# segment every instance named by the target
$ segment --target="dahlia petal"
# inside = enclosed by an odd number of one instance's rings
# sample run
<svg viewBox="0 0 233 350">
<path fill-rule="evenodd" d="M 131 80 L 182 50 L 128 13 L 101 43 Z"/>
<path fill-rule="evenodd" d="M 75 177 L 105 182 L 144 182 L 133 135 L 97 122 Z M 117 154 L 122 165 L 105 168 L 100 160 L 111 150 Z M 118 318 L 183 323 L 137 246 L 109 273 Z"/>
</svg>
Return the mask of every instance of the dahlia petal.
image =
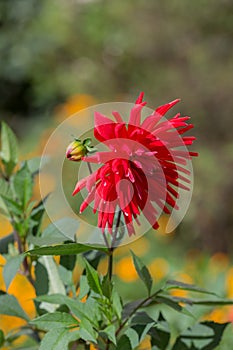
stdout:
<svg viewBox="0 0 233 350">
<path fill-rule="evenodd" d="M 188 124 L 187 126 L 178 130 L 177 130 L 179 134 L 182 134 L 188 131 L 194 127 L 194 125 L 192 124 Z"/>
<path fill-rule="evenodd" d="M 110 119 L 98 112 L 95 112 L 94 115 L 95 123 L 94 134 L 95 138 L 99 140 L 100 142 L 111 139 L 115 137 L 115 129 L 116 123 Z"/>
<path fill-rule="evenodd" d="M 155 112 L 154 113 L 146 118 L 143 122 L 141 126 L 141 128 L 149 132 L 154 128 L 161 119 L 163 117 L 162 115 Z"/>
<path fill-rule="evenodd" d="M 115 111 L 113 111 L 112 114 L 114 116 L 117 123 L 124 123 L 124 122 L 119 112 Z"/>
<path fill-rule="evenodd" d="M 83 179 L 82 179 L 79 181 L 78 181 L 72 194 L 73 197 L 75 194 L 76 194 L 82 189 L 86 186 L 86 184 L 88 177 Z"/>
<path fill-rule="evenodd" d="M 167 111 L 173 107 L 173 106 L 179 102 L 180 102 L 180 99 L 176 99 L 167 104 L 163 105 L 159 107 L 155 110 L 156 112 L 157 113 L 163 116 L 165 115 Z"/>
<path fill-rule="evenodd" d="M 167 189 L 170 193 L 171 194 L 176 198 L 178 199 L 179 197 L 179 195 L 177 191 L 172 187 L 168 184 L 167 185 Z"/>
<path fill-rule="evenodd" d="M 134 227 L 132 223 L 129 223 L 126 225 L 129 236 L 135 235 L 135 232 Z"/>
<path fill-rule="evenodd" d="M 129 123 L 128 128 L 129 132 L 131 131 L 130 128 L 131 125 L 135 126 L 139 126 L 140 125 L 141 117 L 141 111 L 143 107 L 143 105 L 142 104 L 138 104 L 136 105 L 131 109 Z"/>
<path fill-rule="evenodd" d="M 143 100 L 144 94 L 144 92 L 141 92 L 135 102 L 135 104 L 141 104 Z"/>
</svg>

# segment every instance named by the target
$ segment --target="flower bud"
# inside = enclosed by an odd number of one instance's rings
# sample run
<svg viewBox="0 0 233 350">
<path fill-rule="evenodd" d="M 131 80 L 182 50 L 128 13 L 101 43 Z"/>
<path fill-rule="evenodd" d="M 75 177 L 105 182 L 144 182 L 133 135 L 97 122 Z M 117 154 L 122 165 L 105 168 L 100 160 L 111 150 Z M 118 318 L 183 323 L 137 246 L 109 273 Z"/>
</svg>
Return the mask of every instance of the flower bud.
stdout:
<svg viewBox="0 0 233 350">
<path fill-rule="evenodd" d="M 76 139 L 72 142 L 71 142 L 67 148 L 66 153 L 66 157 L 70 160 L 75 161 L 79 161 L 86 155 L 87 151 L 86 147 L 85 146 L 80 140 Z"/>
</svg>

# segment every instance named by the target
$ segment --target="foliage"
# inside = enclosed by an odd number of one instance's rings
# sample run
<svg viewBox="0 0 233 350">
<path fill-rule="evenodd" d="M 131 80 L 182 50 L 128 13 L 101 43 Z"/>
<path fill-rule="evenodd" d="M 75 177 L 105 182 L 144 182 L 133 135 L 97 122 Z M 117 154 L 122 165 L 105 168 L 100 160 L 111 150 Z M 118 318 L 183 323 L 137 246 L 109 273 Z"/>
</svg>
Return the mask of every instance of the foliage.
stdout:
<svg viewBox="0 0 233 350">
<path fill-rule="evenodd" d="M 32 200 L 33 182 L 38 169 L 32 166 L 32 161 L 17 162 L 17 142 L 14 134 L 6 124 L 2 124 L 1 135 L 2 144 L 1 159 L 0 205 L 2 213 L 10 220 L 14 230 L 10 237 L 0 240 L 0 251 L 6 259 L 3 275 L 7 291 L 0 292 L 0 314 L 14 316 L 22 319 L 26 322 L 22 327 L 5 335 L 0 329 L 0 344 L 16 348 L 15 341 L 24 334 L 31 340 L 23 344 L 23 349 L 46 349 L 61 350 L 78 349 L 83 346 L 87 349 L 91 346 L 97 349 L 127 350 L 136 349 L 148 336 L 151 349 L 192 350 L 208 350 L 215 349 L 221 342 L 228 323 L 220 324 L 212 322 L 199 322 L 192 313 L 193 306 L 197 305 L 208 306 L 233 304 L 232 300 L 223 299 L 214 293 L 191 284 L 173 280 L 164 281 L 160 285 L 152 283 L 152 278 L 148 268 L 138 256 L 132 252 L 132 259 L 138 275 L 147 290 L 147 295 L 141 299 L 130 301 L 123 300 L 119 294 L 116 282 L 109 271 L 104 276 L 97 271 L 98 265 L 105 256 L 112 260 L 113 249 L 96 246 L 90 246 L 68 241 L 66 237 L 59 232 L 54 224 L 49 225 L 45 230 L 40 227 L 44 212 L 43 201 L 37 202 Z M 36 317 L 31 320 L 15 297 L 7 292 L 10 285 L 18 271 L 24 274 L 35 289 L 36 297 L 34 301 L 37 313 Z M 179 313 L 179 317 L 189 317 L 193 320 L 192 325 L 181 330 L 177 334 L 173 334 L 168 320 L 162 310 L 164 306 L 174 310 Z M 76 284 L 72 276 L 76 259 L 82 266 L 82 274 Z M 171 295 L 172 290 L 190 291 L 194 297 L 181 297 Z M 55 262 L 53 255 L 61 256 L 60 263 Z M 160 310 L 157 316 L 152 315 L 155 307 Z M 59 240 L 61 244 L 51 245 Z M 13 250 L 12 242 L 16 243 Z M 89 255 L 91 249 L 93 254 Z"/>
</svg>

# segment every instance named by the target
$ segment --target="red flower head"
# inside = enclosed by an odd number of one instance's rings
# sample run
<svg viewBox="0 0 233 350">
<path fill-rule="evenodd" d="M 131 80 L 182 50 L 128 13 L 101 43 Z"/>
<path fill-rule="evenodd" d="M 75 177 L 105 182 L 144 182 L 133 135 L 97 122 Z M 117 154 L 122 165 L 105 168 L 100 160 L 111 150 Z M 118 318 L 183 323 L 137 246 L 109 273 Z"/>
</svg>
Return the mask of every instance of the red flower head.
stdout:
<svg viewBox="0 0 233 350">
<path fill-rule="evenodd" d="M 139 216 L 143 214 L 154 229 L 158 228 L 158 220 L 161 212 L 170 213 L 173 208 L 178 209 L 177 203 L 179 188 L 189 190 L 189 170 L 185 167 L 189 159 L 198 153 L 188 152 L 186 147 L 193 143 L 196 137 L 190 136 L 182 137 L 184 133 L 192 128 L 193 124 L 187 124 L 188 117 L 182 117 L 178 114 L 169 120 L 163 118 L 166 112 L 177 103 L 178 99 L 158 108 L 141 122 L 141 111 L 147 102 L 142 102 L 143 98 L 142 92 L 131 110 L 128 125 L 118 112 L 112 112 L 114 121 L 95 111 L 95 123 L 94 134 L 96 139 L 107 146 L 110 151 L 104 152 L 98 152 L 91 156 L 84 157 L 83 161 L 101 164 L 99 169 L 77 183 L 73 195 L 77 194 L 85 186 L 89 194 L 80 207 L 80 214 L 92 202 L 94 202 L 93 211 L 98 213 L 98 225 L 104 233 L 105 228 L 111 233 L 114 224 L 115 214 L 120 210 L 123 214 L 125 224 L 129 235 L 135 233 L 134 220 L 139 224 Z"/>
</svg>

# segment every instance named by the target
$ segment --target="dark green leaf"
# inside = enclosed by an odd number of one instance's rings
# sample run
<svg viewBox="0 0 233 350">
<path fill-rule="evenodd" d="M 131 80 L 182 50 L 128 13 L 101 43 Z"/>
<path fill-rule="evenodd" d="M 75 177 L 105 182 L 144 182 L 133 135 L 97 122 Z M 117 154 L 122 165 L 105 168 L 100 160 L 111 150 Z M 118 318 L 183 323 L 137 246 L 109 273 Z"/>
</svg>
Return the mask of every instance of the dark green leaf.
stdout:
<svg viewBox="0 0 233 350">
<path fill-rule="evenodd" d="M 12 233 L 6 236 L 1 239 L 0 240 L 0 254 L 7 254 L 8 252 L 8 248 L 9 244 L 14 242 L 14 234 Z"/>
<path fill-rule="evenodd" d="M 141 300 L 135 300 L 137 301 L 130 302 L 124 305 L 124 306 L 122 314 L 122 318 L 123 320 L 127 318 L 131 315 L 133 311 L 139 307 L 143 301 L 143 299 L 139 299 Z"/>
<path fill-rule="evenodd" d="M 11 283 L 11 282 L 15 276 L 21 264 L 25 257 L 24 255 L 16 255 L 18 256 L 11 257 L 7 262 L 4 267 L 3 272 L 4 281 L 6 286 L 7 291 L 9 287 Z"/>
<path fill-rule="evenodd" d="M 231 299 L 219 299 L 221 298 L 213 299 L 198 299 L 179 297 L 171 296 L 167 296 L 163 294 L 161 294 L 156 297 L 156 299 L 157 301 L 162 298 L 170 299 L 168 300 L 177 303 L 182 303 L 190 305 L 195 305 L 212 306 L 231 305 L 233 304 L 233 300 Z"/>
<path fill-rule="evenodd" d="M 155 321 L 145 312 L 144 311 L 142 312 L 137 312 L 135 316 L 132 318 L 131 322 L 131 326 L 137 333 L 139 337 L 139 342 L 141 342 L 145 337 L 153 326 L 155 325 Z"/>
<path fill-rule="evenodd" d="M 120 339 L 117 344 L 116 350 L 132 350 L 132 348 L 130 340 L 127 335 L 123 335 Z"/>
<path fill-rule="evenodd" d="M 196 286 L 192 284 L 189 284 L 174 280 L 169 280 L 165 283 L 167 284 L 167 290 L 172 289 L 177 289 L 186 290 L 194 292 L 197 292 L 207 294 L 216 295 L 216 293 L 208 291 L 202 288 Z"/>
<path fill-rule="evenodd" d="M 43 199 L 32 209 L 30 216 L 31 221 L 34 223 L 31 228 L 31 232 L 32 236 L 37 236 L 40 232 L 41 225 L 44 213 L 45 213 L 44 202 L 46 201 L 47 197 Z"/>
<path fill-rule="evenodd" d="M 56 328 L 51 330 L 43 337 L 39 350 L 68 350 L 68 346 L 71 341 L 74 341 L 80 338 L 78 330 L 72 331 L 73 332 L 70 331 L 66 328 Z"/>
<path fill-rule="evenodd" d="M 158 321 L 158 322 L 155 326 L 150 329 L 149 334 L 151 337 L 151 345 L 157 347 L 157 349 L 164 350 L 166 350 L 170 340 L 170 332 L 169 327 L 162 314 L 160 314 Z"/>
<path fill-rule="evenodd" d="M 146 312 L 142 311 L 143 312 L 137 312 L 133 318 L 132 317 L 131 325 L 136 325 L 140 324 L 145 325 L 149 323 L 155 323 L 155 319 L 154 321 Z"/>
<path fill-rule="evenodd" d="M 90 289 L 94 291 L 96 293 L 102 295 L 103 293 L 100 282 L 99 276 L 97 271 L 89 264 L 87 260 L 85 260 L 85 263 L 87 275 L 87 279 Z"/>
<path fill-rule="evenodd" d="M 37 296 L 45 294 L 47 294 L 49 290 L 49 283 L 48 274 L 46 269 L 43 264 L 41 264 L 38 260 L 35 266 L 35 282 L 34 282 L 36 293 Z"/>
<path fill-rule="evenodd" d="M 113 285 L 111 280 L 110 279 L 108 274 L 106 274 L 103 278 L 101 285 L 102 291 L 103 291 L 103 295 L 107 297 L 109 299 L 110 299 L 112 292 Z"/>
<path fill-rule="evenodd" d="M 98 246 L 86 245 L 78 243 L 70 243 L 68 244 L 63 244 L 54 246 L 50 246 L 38 248 L 33 249 L 27 252 L 28 254 L 33 255 L 69 255 L 80 254 L 89 250 L 99 250 L 107 253 L 108 252 L 107 248 L 101 247 L 103 246 Z"/>
<path fill-rule="evenodd" d="M 4 295 L 0 295 L 0 310 L 1 314 L 3 314 L 11 316 L 15 316 L 26 320 L 27 322 L 29 319 L 29 318 L 19 304 L 17 300 L 13 295 L 6 294 Z"/>
<path fill-rule="evenodd" d="M 148 291 L 149 296 L 151 291 L 153 281 L 148 269 L 138 257 L 131 251 L 133 258 L 134 265 L 138 274 L 140 278 L 144 283 Z"/>
<path fill-rule="evenodd" d="M 175 301 L 172 297 L 168 297 L 163 295 L 158 295 L 155 299 L 155 301 L 159 303 L 163 303 L 167 305 L 175 310 L 179 312 L 182 312 L 183 309 L 182 306 L 179 305 L 179 302 Z"/>
<path fill-rule="evenodd" d="M 202 322 L 183 332 L 177 340 L 172 350 L 189 349 L 214 350 L 219 344 L 221 340 L 224 331 L 228 323 L 220 324 L 212 322 Z"/>
<path fill-rule="evenodd" d="M 72 271 L 74 268 L 76 261 L 76 255 L 63 255 L 62 257 L 61 255 L 60 261 L 60 265 L 61 265 L 67 269 L 67 270 Z"/>
<path fill-rule="evenodd" d="M 5 338 L 4 333 L 1 329 L 0 331 L 0 347 L 3 346 L 4 342 L 5 342 Z"/>
<path fill-rule="evenodd" d="M 48 331 L 52 329 L 59 328 L 67 328 L 71 327 L 76 326 L 78 325 L 78 321 L 71 315 L 69 313 L 59 312 L 55 312 L 53 313 L 48 313 L 39 317 L 38 317 L 30 322 L 30 324 L 31 324 L 42 330 Z"/>
<path fill-rule="evenodd" d="M 93 266 L 93 268 L 97 269 L 98 266 L 101 259 L 106 256 L 106 254 L 105 256 L 106 250 L 105 252 L 96 250 L 88 250 L 86 253 L 85 251 L 83 255 L 89 263 Z"/>
<path fill-rule="evenodd" d="M 18 161 L 18 146 L 16 137 L 12 130 L 11 130 L 5 122 L 2 122 L 1 135 L 1 153 L 0 153 L 2 161 L 5 167 L 6 173 L 9 177 L 11 175 Z"/>
<path fill-rule="evenodd" d="M 172 350 L 190 350 L 190 348 L 180 339 L 182 338 L 177 338 L 175 343 L 173 347 L 172 346 Z"/>
<path fill-rule="evenodd" d="M 192 303 L 196 305 L 213 306 L 220 306 L 229 305 L 233 305 L 233 300 L 231 299 L 224 299 L 208 300 L 193 300 L 192 298 Z"/>
</svg>

